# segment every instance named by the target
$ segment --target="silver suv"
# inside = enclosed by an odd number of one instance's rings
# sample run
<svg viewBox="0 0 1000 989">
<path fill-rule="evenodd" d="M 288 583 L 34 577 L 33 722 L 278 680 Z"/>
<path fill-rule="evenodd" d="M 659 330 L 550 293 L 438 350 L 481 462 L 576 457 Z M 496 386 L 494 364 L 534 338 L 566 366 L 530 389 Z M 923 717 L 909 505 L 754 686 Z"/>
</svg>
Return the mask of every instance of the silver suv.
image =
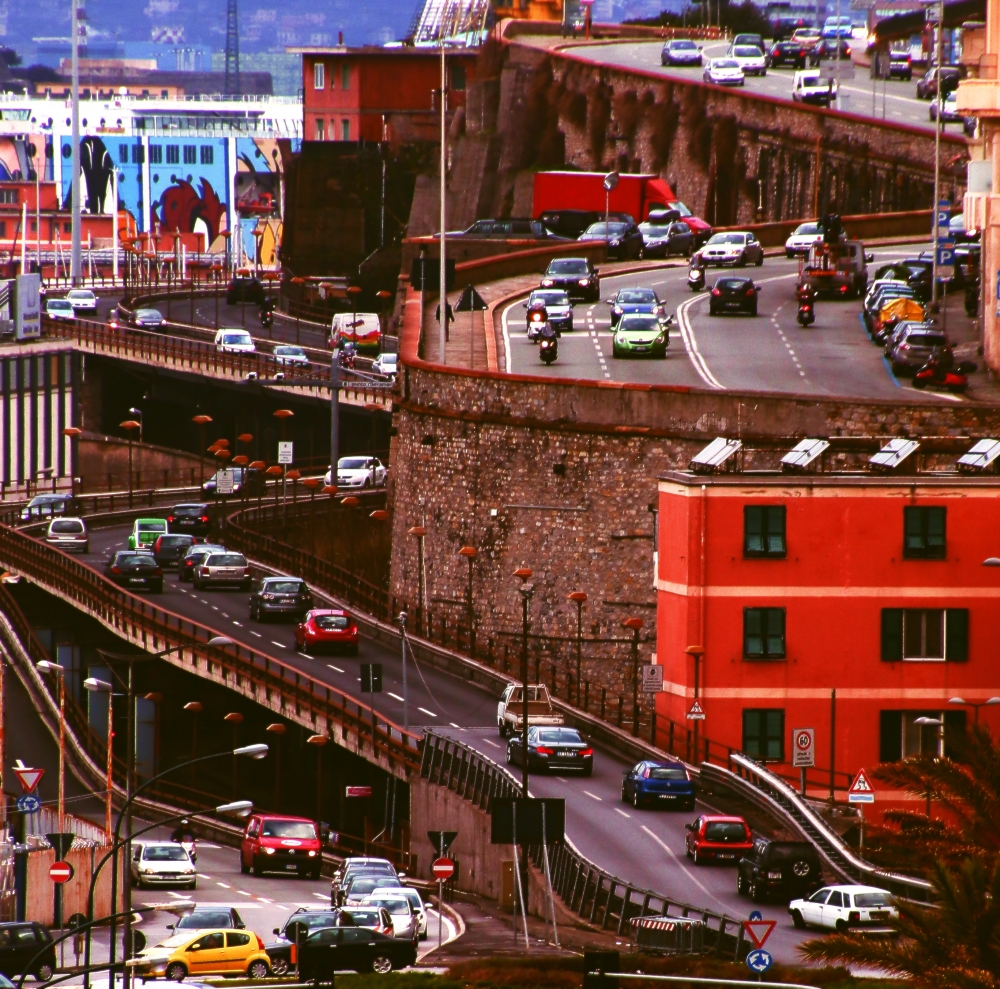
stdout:
<svg viewBox="0 0 1000 989">
<path fill-rule="evenodd" d="M 86 524 L 83 519 L 76 517 L 66 517 L 51 520 L 44 538 L 45 542 L 67 552 L 89 553 L 89 534 Z"/>
<path fill-rule="evenodd" d="M 241 590 L 248 591 L 252 583 L 252 574 L 246 559 L 242 554 L 226 552 L 224 553 L 214 553 L 205 558 L 203 562 L 194 568 L 192 582 L 197 589 L 218 585 L 238 585 Z"/>
</svg>

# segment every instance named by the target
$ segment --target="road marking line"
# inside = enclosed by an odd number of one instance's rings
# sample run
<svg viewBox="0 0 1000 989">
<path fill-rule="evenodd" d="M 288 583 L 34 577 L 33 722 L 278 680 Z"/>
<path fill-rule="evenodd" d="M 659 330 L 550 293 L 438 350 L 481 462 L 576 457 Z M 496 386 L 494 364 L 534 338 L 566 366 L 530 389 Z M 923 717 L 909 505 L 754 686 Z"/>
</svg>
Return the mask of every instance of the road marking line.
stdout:
<svg viewBox="0 0 1000 989">
<path fill-rule="evenodd" d="M 710 387 L 722 390 L 723 386 L 715 377 L 709 369 L 704 357 L 700 352 L 693 330 L 688 317 L 688 309 L 699 302 L 703 296 L 696 296 L 678 306 L 676 314 L 685 348 L 693 366 L 701 379 Z"/>
<path fill-rule="evenodd" d="M 327 664 L 328 668 L 335 670 L 337 672 L 342 673 L 346 672 L 344 670 L 332 664 Z"/>
<path fill-rule="evenodd" d="M 239 621 L 233 620 L 233 623 L 235 626 L 242 627 L 242 625 Z"/>
<path fill-rule="evenodd" d="M 250 630 L 252 635 L 256 636 L 256 637 L 260 638 L 262 637 L 261 633 L 255 632 L 257 631 Z"/>
<path fill-rule="evenodd" d="M 706 894 L 713 900 L 720 905 L 725 906 L 680 860 L 671 848 L 667 845 L 652 831 L 647 826 L 643 825 L 642 830 L 648 834 L 667 854 L 682 871 Z"/>
<path fill-rule="evenodd" d="M 631 815 L 623 811 L 619 808 L 615 808 L 616 812 L 620 814 L 622 816 L 626 818 L 630 818 L 632 816 Z"/>
<path fill-rule="evenodd" d="M 199 878 L 202 878 L 207 880 L 211 880 L 212 877 L 210 875 L 202 874 L 198 873 L 200 874 L 197 874 Z"/>
<path fill-rule="evenodd" d="M 485 743 L 497 748 L 503 747 L 498 743 L 496 743 L 489 739 L 482 739 Z"/>
<path fill-rule="evenodd" d="M 271 904 L 272 902 L 274 902 L 269 899 L 263 897 L 258 896 L 255 898 L 262 902 L 267 904 Z"/>
<path fill-rule="evenodd" d="M 330 895 L 321 893 L 313 892 L 312 895 L 320 899 L 328 900 Z"/>
<path fill-rule="evenodd" d="M 457 729 L 464 730 L 466 729 L 461 729 L 460 726 L 453 722 L 452 723 L 451 721 L 450 726 L 455 728 Z"/>
<path fill-rule="evenodd" d="M 249 892 L 241 890 L 236 890 L 236 892 L 240 895 L 250 896 L 253 895 Z"/>
<path fill-rule="evenodd" d="M 296 650 L 296 654 L 301 657 L 303 658 L 310 659 L 311 657 L 306 653 Z"/>
<path fill-rule="evenodd" d="M 219 611 L 219 610 L 218 606 L 214 605 L 211 606 L 212 610 L 214 610 Z"/>
<path fill-rule="evenodd" d="M 287 648 L 287 646 L 275 640 L 271 640 L 271 643 L 278 647 L 285 649 Z"/>
<path fill-rule="evenodd" d="M 222 617 L 230 618 L 230 616 L 226 613 L 223 612 L 221 613 Z"/>
<path fill-rule="evenodd" d="M 398 701 L 403 702 L 404 698 L 392 692 L 387 692 L 389 696 Z"/>
<path fill-rule="evenodd" d="M 216 884 L 217 885 L 223 888 L 230 889 L 231 887 L 230 885 L 217 881 Z"/>
<path fill-rule="evenodd" d="M 594 794 L 589 791 L 583 791 L 584 794 L 599 802 L 603 802 L 602 798 Z"/>
<path fill-rule="evenodd" d="M 437 714 L 426 709 L 427 708 L 419 707 L 418 710 L 428 715 L 428 716 L 437 717 Z"/>
</svg>

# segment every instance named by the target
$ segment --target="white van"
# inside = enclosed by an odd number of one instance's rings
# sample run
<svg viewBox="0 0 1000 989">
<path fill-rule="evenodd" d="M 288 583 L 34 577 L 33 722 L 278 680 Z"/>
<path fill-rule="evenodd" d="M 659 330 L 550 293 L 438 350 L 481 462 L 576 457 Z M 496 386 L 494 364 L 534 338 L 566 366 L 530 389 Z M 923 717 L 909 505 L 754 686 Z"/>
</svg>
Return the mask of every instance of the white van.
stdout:
<svg viewBox="0 0 1000 989">
<path fill-rule="evenodd" d="M 378 313 L 336 313 L 332 319 L 329 341 L 330 348 L 340 346 L 351 340 L 359 350 L 367 350 L 376 352 L 380 349 L 381 325 Z"/>
<path fill-rule="evenodd" d="M 254 353 L 256 349 L 252 336 L 246 330 L 230 328 L 222 328 L 217 331 L 214 341 L 217 352 L 242 353 Z"/>
<path fill-rule="evenodd" d="M 810 69 L 795 71 L 792 95 L 793 101 L 811 104 L 827 106 L 837 98 L 838 89 L 836 80 L 822 77 L 820 69 Z"/>
</svg>

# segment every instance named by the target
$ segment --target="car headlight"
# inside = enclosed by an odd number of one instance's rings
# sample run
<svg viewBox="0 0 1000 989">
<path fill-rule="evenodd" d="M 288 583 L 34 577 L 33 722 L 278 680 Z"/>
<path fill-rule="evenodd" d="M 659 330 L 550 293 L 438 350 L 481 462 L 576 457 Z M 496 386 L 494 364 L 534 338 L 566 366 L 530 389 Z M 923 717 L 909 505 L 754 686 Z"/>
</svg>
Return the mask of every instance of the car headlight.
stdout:
<svg viewBox="0 0 1000 989">
<path fill-rule="evenodd" d="M 779 871 L 769 871 L 767 875 L 768 875 L 768 879 L 776 880 L 780 880 L 782 877 L 782 873 Z"/>
<path fill-rule="evenodd" d="M 618 246 L 622 243 L 620 239 L 613 239 L 609 241 L 609 242 L 611 246 Z"/>
<path fill-rule="evenodd" d="M 541 281 L 541 285 L 544 287 L 551 287 L 555 282 L 550 278 L 546 278 Z"/>
<path fill-rule="evenodd" d="M 271 847 L 266 847 L 262 849 L 265 855 L 271 855 L 275 854 L 275 849 Z"/>
<path fill-rule="evenodd" d="M 664 340 L 664 335 L 661 331 L 655 339 L 654 343 L 662 343 Z"/>
<path fill-rule="evenodd" d="M 590 279 L 580 279 L 579 281 L 579 285 L 585 287 L 589 285 L 590 283 Z"/>
<path fill-rule="evenodd" d="M 620 315 L 623 311 L 622 307 L 616 305 L 612 309 L 612 313 Z"/>
<path fill-rule="evenodd" d="M 308 857 L 315 857 L 317 853 L 316 852 L 315 850 L 311 850 L 309 851 L 308 852 Z"/>
</svg>

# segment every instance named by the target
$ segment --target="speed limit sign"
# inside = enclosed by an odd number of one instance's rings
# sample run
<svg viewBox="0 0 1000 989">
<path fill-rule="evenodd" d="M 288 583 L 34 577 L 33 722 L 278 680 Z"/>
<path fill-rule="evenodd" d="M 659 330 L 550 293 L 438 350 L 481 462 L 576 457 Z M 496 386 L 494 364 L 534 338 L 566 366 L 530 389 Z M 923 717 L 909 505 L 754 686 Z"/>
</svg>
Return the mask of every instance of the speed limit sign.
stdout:
<svg viewBox="0 0 1000 989">
<path fill-rule="evenodd" d="M 792 730 L 793 767 L 800 768 L 813 767 L 815 763 L 815 728 L 801 728 Z"/>
</svg>

